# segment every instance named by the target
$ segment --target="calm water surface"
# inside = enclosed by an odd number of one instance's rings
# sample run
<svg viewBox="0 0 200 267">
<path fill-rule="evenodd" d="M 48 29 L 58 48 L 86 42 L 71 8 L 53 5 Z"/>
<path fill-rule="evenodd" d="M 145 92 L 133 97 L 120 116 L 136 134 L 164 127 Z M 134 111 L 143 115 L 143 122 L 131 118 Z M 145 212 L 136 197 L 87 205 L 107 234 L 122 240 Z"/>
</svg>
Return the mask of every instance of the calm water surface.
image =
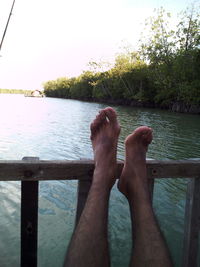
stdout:
<svg viewBox="0 0 200 267">
<path fill-rule="evenodd" d="M 89 137 L 90 135 L 89 126 L 99 110 L 107 105 L 68 100 L 45 98 L 26 98 L 22 96 L 10 95 L 0 95 L 0 160 L 21 159 L 25 156 L 37 156 L 44 160 L 69 159 L 67 160 L 86 158 L 90 160 L 93 156 Z M 143 109 L 115 106 L 122 127 L 118 150 L 118 159 L 124 159 L 124 147 L 123 142 L 126 136 L 132 132 L 137 126 L 144 125 L 151 126 L 154 130 L 154 140 L 148 151 L 148 158 L 158 159 L 177 159 L 200 158 L 200 116 L 196 115 L 180 114 L 150 109 Z M 47 181 L 40 183 L 39 210 L 39 252 L 38 267 L 57 267 L 62 266 L 65 252 L 73 229 L 76 206 L 76 193 L 77 181 Z M 185 194 L 187 181 L 183 179 L 167 179 L 156 181 L 154 197 L 154 206 L 156 214 L 166 238 L 176 266 L 181 266 L 181 259 L 182 255 Z M 20 182 L 0 182 L 0 212 L 1 216 L 0 225 L 0 267 L 7 267 L 19 266 L 20 244 L 19 240 L 20 226 Z M 109 236 L 111 244 L 112 267 L 119 267 L 128 266 L 131 248 L 131 227 L 127 200 L 114 187 L 111 195 L 109 221 Z"/>
</svg>

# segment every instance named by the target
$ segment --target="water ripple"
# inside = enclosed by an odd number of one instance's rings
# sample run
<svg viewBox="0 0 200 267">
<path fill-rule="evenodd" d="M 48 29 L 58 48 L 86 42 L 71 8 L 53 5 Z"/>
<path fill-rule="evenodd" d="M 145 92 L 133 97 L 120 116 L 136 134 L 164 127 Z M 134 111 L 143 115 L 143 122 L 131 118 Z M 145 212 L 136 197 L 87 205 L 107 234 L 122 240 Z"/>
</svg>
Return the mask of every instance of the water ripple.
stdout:
<svg viewBox="0 0 200 267">
<path fill-rule="evenodd" d="M 90 124 L 100 109 L 105 108 L 105 104 L 90 103 L 77 101 L 45 98 L 41 99 L 31 98 L 25 98 L 21 96 L 0 96 L 0 112 L 5 115 L 0 117 L 0 159 L 20 159 L 25 156 L 38 156 L 42 159 L 50 160 L 57 159 L 66 159 L 70 160 L 83 158 L 92 159 L 93 155 L 90 140 Z M 155 138 L 149 148 L 147 157 L 159 160 L 164 159 L 177 159 L 200 158 L 200 117 L 186 114 L 176 114 L 171 112 L 127 107 L 115 106 L 121 126 L 121 131 L 118 148 L 118 159 L 124 160 L 124 140 L 135 128 L 141 125 L 147 125 L 153 128 Z M 39 208 L 39 265 L 47 267 L 56 266 L 61 266 L 67 245 L 70 239 L 75 219 L 77 181 L 47 181 L 40 183 Z M 181 258 L 181 250 L 178 245 L 182 243 L 185 197 L 187 179 L 158 179 L 155 184 L 154 205 L 157 217 L 164 232 L 177 266 L 180 266 Z M 0 189 L 1 203 L 0 210 L 2 217 L 0 231 L 1 238 L 0 253 L 1 259 L 5 259 L 0 265 L 4 267 L 19 266 L 19 249 L 20 209 L 20 183 L 10 182 L 0 182 Z M 111 196 L 109 220 L 109 236 L 111 243 L 112 264 L 116 267 L 120 267 L 128 264 L 131 248 L 131 229 L 129 209 L 127 201 L 118 191 L 115 186 Z"/>
</svg>

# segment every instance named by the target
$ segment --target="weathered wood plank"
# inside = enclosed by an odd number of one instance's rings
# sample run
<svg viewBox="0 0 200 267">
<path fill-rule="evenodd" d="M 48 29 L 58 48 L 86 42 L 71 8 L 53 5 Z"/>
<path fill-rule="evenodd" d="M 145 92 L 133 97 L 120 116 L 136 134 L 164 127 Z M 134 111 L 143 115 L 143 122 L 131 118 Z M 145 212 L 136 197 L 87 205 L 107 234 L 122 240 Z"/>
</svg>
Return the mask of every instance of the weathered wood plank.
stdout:
<svg viewBox="0 0 200 267">
<path fill-rule="evenodd" d="M 93 180 L 80 180 L 78 181 L 77 196 L 77 201 L 76 218 L 75 225 L 79 224 L 78 223 L 83 210 L 87 199 L 88 193 L 90 189 L 92 181 Z"/>
<path fill-rule="evenodd" d="M 37 265 L 37 246 L 38 234 L 37 232 L 38 226 L 38 181 L 22 181 L 21 186 L 21 267 L 36 267 Z M 40 159 L 38 158 L 23 158 L 23 161 L 37 161 Z"/>
<path fill-rule="evenodd" d="M 190 180 L 188 184 L 188 188 L 186 198 L 185 219 L 184 241 L 183 256 L 183 262 L 182 266 L 185 267 L 196 267 L 198 266 L 197 262 L 198 250 L 198 235 L 200 228 L 200 177 L 196 178 L 194 178 Z"/>
<path fill-rule="evenodd" d="M 149 190 L 150 192 L 151 202 L 153 202 L 153 198 L 154 188 L 154 179 L 149 179 L 148 182 Z"/>
<path fill-rule="evenodd" d="M 32 161 L 27 162 L 21 161 L 0 161 L 0 181 L 21 181 L 58 180 L 85 180 L 87 176 L 93 172 L 94 166 L 94 161 L 90 160 L 72 161 L 40 161 L 36 162 Z M 200 160 L 188 160 L 176 161 L 178 160 L 170 161 L 165 161 L 147 160 L 147 174 L 150 179 L 155 178 L 172 178 L 181 177 L 185 178 L 192 177 L 197 177 L 200 172 Z M 123 162 L 118 160 L 118 170 L 117 177 L 121 177 L 120 176 L 123 166 Z"/>
</svg>

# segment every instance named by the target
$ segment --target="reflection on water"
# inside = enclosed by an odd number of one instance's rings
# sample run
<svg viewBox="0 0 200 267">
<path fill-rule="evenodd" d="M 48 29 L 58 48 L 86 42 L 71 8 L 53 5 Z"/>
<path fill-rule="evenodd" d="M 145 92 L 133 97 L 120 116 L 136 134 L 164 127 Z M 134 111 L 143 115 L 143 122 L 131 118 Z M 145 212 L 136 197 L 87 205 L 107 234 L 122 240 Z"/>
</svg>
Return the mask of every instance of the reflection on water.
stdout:
<svg viewBox="0 0 200 267">
<path fill-rule="evenodd" d="M 69 159 L 92 158 L 92 150 L 89 137 L 90 135 L 89 126 L 99 110 L 107 105 L 102 104 L 82 102 L 78 101 L 44 98 L 30 98 L 12 95 L 0 95 L 0 123 L 1 127 L 0 136 L 0 159 L 20 159 L 25 156 L 37 156 L 41 159 Z M 132 132 L 135 127 L 142 125 L 147 125 L 154 129 L 154 140 L 148 151 L 148 157 L 156 159 L 183 159 L 200 157 L 200 119 L 198 115 L 178 114 L 150 109 L 143 109 L 115 106 L 122 127 L 118 149 L 118 159 L 124 159 L 124 138 Z M 40 183 L 39 216 L 39 266 L 43 267 L 62 266 L 65 250 L 73 229 L 76 206 L 76 181 L 46 181 Z M 183 238 L 183 227 L 186 183 L 185 179 L 158 179 L 155 186 L 154 207 L 161 226 L 165 234 L 177 267 L 181 265 L 181 253 Z M 20 195 L 20 183 L 12 182 L 0 182 L 0 195 L 1 201 L 0 212 L 1 216 L 0 227 L 1 240 L 0 245 L 0 267 L 19 266 Z M 112 266 L 119 267 L 128 265 L 131 248 L 131 228 L 128 204 L 126 200 L 114 186 L 111 197 L 109 220 L 109 233 L 111 245 Z"/>
</svg>

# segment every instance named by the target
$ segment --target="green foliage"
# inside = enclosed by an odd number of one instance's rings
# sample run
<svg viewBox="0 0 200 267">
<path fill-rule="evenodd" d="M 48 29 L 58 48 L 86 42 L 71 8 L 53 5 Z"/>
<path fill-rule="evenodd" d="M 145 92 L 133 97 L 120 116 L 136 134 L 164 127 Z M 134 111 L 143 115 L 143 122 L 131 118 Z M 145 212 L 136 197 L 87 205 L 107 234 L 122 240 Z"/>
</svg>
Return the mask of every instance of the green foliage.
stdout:
<svg viewBox="0 0 200 267">
<path fill-rule="evenodd" d="M 60 78 L 59 78 L 56 80 L 49 81 L 43 84 L 44 88 L 44 92 L 46 96 L 53 97 L 67 98 L 71 95 L 69 93 L 71 82 L 71 80 L 64 77 Z"/>
<path fill-rule="evenodd" d="M 146 20 L 146 24 L 145 35 L 143 35 L 140 41 L 141 45 L 140 47 L 140 51 L 146 61 L 147 60 L 150 64 L 156 65 L 165 64 L 169 65 L 173 57 L 174 52 L 175 48 L 175 41 L 174 39 L 175 33 L 173 29 L 170 29 L 170 20 L 171 14 L 166 12 L 162 7 L 154 10 L 155 16 L 151 17 Z"/>
<path fill-rule="evenodd" d="M 179 85 L 179 100 L 184 103 L 189 104 L 193 104 L 200 105 L 200 80 L 195 80 L 190 83 L 188 82 L 184 82 L 180 84 Z"/>
<path fill-rule="evenodd" d="M 92 92 L 93 88 L 92 84 L 94 80 L 94 75 L 93 73 L 89 71 L 84 71 L 80 76 L 75 79 L 73 84 L 70 89 L 70 94 L 72 98 L 89 99 L 92 97 Z"/>
<path fill-rule="evenodd" d="M 179 24 L 177 26 L 177 31 L 176 33 L 177 37 L 178 45 L 180 52 L 191 50 L 196 49 L 194 48 L 199 48 L 200 42 L 200 12 L 199 14 L 200 5 L 198 5 L 198 6 L 193 3 L 187 10 L 181 13 L 181 16 Z"/>
<path fill-rule="evenodd" d="M 49 81 L 44 84 L 44 91 L 46 95 L 52 97 L 71 98 L 87 100 L 110 101 L 120 103 L 136 103 L 149 104 L 167 108 L 171 107 L 175 103 L 182 103 L 188 105 L 200 105 L 200 23 L 199 8 L 193 6 L 181 14 L 180 21 L 175 29 L 170 28 L 170 21 L 171 15 L 162 8 L 155 10 L 154 16 L 149 18 L 146 22 L 146 29 L 145 34 L 140 41 L 140 47 L 138 51 L 133 51 L 129 49 L 124 53 L 120 54 L 116 57 L 113 65 L 106 62 L 89 62 L 90 71 L 83 72 L 80 76 L 73 78 L 59 78 L 53 81 Z"/>
</svg>

